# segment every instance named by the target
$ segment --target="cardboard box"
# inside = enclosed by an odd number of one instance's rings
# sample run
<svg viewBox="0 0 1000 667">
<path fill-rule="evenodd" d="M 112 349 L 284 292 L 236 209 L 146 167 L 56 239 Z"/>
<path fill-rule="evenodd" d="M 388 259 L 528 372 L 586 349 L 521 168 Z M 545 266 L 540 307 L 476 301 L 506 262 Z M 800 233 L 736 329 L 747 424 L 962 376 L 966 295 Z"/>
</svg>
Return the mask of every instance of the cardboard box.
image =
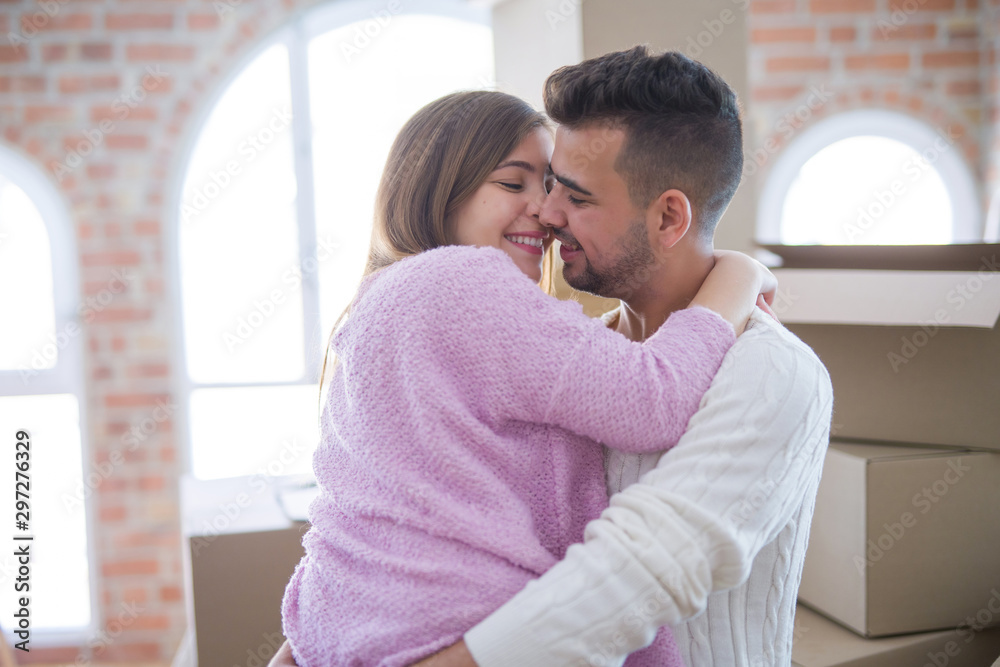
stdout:
<svg viewBox="0 0 1000 667">
<path fill-rule="evenodd" d="M 232 665 L 265 667 L 282 643 L 281 604 L 287 582 L 304 553 L 301 540 L 309 524 L 296 520 L 305 502 L 296 502 L 294 512 L 285 507 L 283 480 L 257 476 L 202 481 L 186 476 L 181 479 L 182 526 L 185 544 L 184 560 L 188 614 L 193 621 L 194 665 L 209 667 Z M 288 495 L 297 496 L 294 489 Z"/>
<path fill-rule="evenodd" d="M 195 626 L 197 665 L 204 667 L 216 665 L 241 665 L 253 667 L 265 667 L 284 641 L 281 620 L 281 603 L 287 583 L 304 552 L 301 543 L 303 532 L 309 527 L 303 524 L 280 530 L 222 534 L 209 543 L 198 542 L 196 538 L 187 537 L 191 566 L 192 607 Z"/>
<path fill-rule="evenodd" d="M 865 637 L 876 637 L 954 628 L 970 619 L 983 627 L 1000 623 L 1000 453 L 832 442 L 826 456 L 799 593 L 799 600 Z"/>
<path fill-rule="evenodd" d="M 1000 658 L 1000 629 L 996 628 L 974 632 L 970 630 L 952 630 L 877 639 L 864 639 L 799 604 L 796 612 L 792 659 L 793 667 L 988 667 Z"/>
<path fill-rule="evenodd" d="M 780 281 L 775 308 L 782 322 L 815 351 L 830 371 L 836 401 L 832 434 L 837 437 L 1000 450 L 1000 410 L 996 409 L 1000 388 L 1000 327 L 995 327 L 1000 310 L 1000 244 L 965 244 L 946 246 L 856 246 L 850 247 L 766 246 L 783 257 L 786 268 L 774 270 Z"/>
</svg>

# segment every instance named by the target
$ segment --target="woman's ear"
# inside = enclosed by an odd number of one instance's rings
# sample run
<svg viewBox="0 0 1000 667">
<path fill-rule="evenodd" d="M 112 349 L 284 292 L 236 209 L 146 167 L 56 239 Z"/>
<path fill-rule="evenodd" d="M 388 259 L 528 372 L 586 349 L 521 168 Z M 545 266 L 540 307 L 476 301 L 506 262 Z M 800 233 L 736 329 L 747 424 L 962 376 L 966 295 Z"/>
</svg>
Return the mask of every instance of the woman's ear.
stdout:
<svg viewBox="0 0 1000 667">
<path fill-rule="evenodd" d="M 676 245 L 688 232 L 692 223 L 692 213 L 690 201 L 684 193 L 676 189 L 671 189 L 664 192 L 655 200 L 651 203 L 647 210 L 647 221 L 650 232 L 650 238 L 655 250 L 665 251 Z"/>
</svg>

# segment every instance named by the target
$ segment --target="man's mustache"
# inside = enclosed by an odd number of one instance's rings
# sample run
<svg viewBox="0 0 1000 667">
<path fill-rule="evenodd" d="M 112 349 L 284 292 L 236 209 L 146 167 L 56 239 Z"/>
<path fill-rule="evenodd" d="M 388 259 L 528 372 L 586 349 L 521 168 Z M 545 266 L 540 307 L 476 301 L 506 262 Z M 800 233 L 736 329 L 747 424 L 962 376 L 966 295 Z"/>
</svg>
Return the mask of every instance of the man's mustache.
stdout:
<svg viewBox="0 0 1000 667">
<path fill-rule="evenodd" d="M 575 238 L 571 236 L 565 235 L 553 230 L 553 234 L 556 240 L 557 240 L 564 244 L 576 247 L 579 247 L 579 244 Z"/>
</svg>

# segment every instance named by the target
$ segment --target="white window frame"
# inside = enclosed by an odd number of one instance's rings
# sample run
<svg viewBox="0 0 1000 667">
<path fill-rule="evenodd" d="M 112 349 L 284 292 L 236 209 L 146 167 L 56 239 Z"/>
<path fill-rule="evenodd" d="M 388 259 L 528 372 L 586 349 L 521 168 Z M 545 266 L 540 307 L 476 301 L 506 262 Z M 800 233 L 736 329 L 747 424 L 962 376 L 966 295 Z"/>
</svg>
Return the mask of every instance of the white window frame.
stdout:
<svg viewBox="0 0 1000 667">
<path fill-rule="evenodd" d="M 840 140 L 862 135 L 875 135 L 897 140 L 920 152 L 932 147 L 940 135 L 929 125 L 909 115 L 884 109 L 861 109 L 845 112 L 823 119 L 805 130 L 785 147 L 776 158 L 767 176 L 758 201 L 757 240 L 762 243 L 781 244 L 781 220 L 785 199 L 802 166 L 822 149 Z M 983 239 L 983 217 L 975 179 L 962 154 L 961 145 L 955 142 L 948 150 L 940 152 L 933 164 L 945 185 L 951 198 L 954 225 L 952 243 L 977 243 Z"/>
<path fill-rule="evenodd" d="M 263 52 L 278 43 L 285 44 L 289 57 L 292 115 L 293 159 L 297 182 L 296 212 L 298 228 L 300 266 L 308 262 L 318 263 L 316 236 L 312 144 L 308 80 L 308 45 L 314 37 L 355 22 L 373 20 L 376 15 L 393 10 L 382 0 L 341 0 L 307 10 L 260 42 L 233 66 L 190 119 L 181 140 L 177 168 L 173 169 L 167 187 L 167 200 L 172 220 L 165 231 L 169 300 L 174 311 L 172 360 L 176 393 L 183 407 L 176 416 L 175 421 L 182 441 L 179 445 L 182 469 L 190 474 L 192 470 L 192 436 L 190 428 L 189 409 L 192 392 L 201 389 L 318 385 L 321 351 L 314 341 L 326 341 L 326 332 L 322 332 L 319 293 L 318 272 L 303 270 L 301 287 L 305 362 L 303 375 L 296 380 L 252 382 L 195 382 L 188 374 L 184 328 L 183 295 L 181 287 L 180 236 L 181 213 L 184 179 L 200 133 L 212 112 L 233 81 Z M 476 5 L 460 0 L 408 0 L 395 6 L 405 9 L 397 15 L 434 15 L 492 26 L 491 11 L 488 5 Z"/>
<path fill-rule="evenodd" d="M 65 332 L 72 322 L 79 330 L 58 352 L 55 366 L 47 369 L 32 369 L 27 377 L 24 370 L 0 370 L 0 396 L 15 396 L 73 394 L 78 402 L 81 454 L 81 477 L 85 480 L 91 460 L 88 422 L 86 386 L 84 379 L 83 340 L 87 336 L 86 326 L 80 316 L 81 296 L 75 227 L 63 195 L 35 163 L 5 145 L 0 145 L 0 174 L 23 191 L 38 210 L 48 237 L 53 283 L 54 322 L 56 333 Z M 84 500 L 85 532 L 87 544 L 90 616 L 90 624 L 84 627 L 64 630 L 33 629 L 32 642 L 39 647 L 76 645 L 87 641 L 96 631 L 101 612 L 94 592 L 98 590 L 95 564 L 97 560 L 94 531 L 97 526 L 94 505 L 89 495 Z"/>
</svg>

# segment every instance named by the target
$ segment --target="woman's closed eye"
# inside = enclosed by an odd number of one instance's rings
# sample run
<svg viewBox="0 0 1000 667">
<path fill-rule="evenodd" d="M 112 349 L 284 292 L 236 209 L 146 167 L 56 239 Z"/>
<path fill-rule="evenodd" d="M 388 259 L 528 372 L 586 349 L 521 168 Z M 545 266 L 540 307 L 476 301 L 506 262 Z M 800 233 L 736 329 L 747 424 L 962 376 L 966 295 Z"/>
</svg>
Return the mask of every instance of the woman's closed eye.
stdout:
<svg viewBox="0 0 1000 667">
<path fill-rule="evenodd" d="M 505 182 L 500 181 L 498 184 L 511 191 L 517 192 L 523 190 L 523 185 L 517 183 Z"/>
</svg>

